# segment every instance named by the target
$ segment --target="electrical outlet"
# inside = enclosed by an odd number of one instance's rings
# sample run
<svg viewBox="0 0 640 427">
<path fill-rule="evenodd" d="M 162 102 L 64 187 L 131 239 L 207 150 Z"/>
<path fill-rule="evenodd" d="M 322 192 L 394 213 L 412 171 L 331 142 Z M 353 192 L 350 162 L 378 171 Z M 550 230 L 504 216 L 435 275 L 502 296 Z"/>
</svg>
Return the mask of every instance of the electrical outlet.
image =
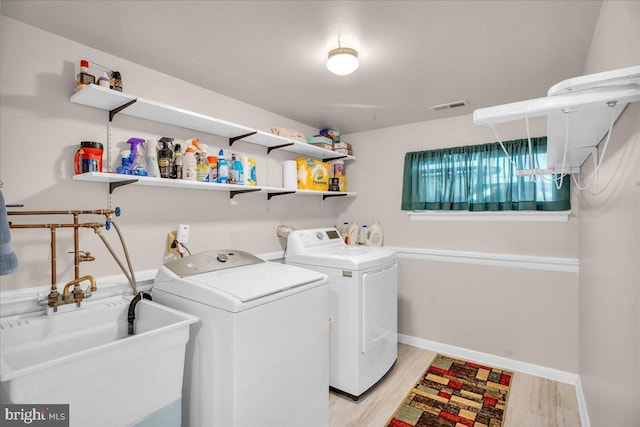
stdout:
<svg viewBox="0 0 640 427">
<path fill-rule="evenodd" d="M 176 234 L 175 232 L 171 232 L 167 234 L 167 252 L 171 253 L 174 252 L 178 253 L 177 247 L 173 247 L 173 245 L 176 240 Z"/>
<path fill-rule="evenodd" d="M 190 226 L 186 224 L 179 224 L 177 231 L 177 239 L 180 243 L 185 244 L 189 243 L 188 242 L 189 234 L 189 230 Z"/>
</svg>

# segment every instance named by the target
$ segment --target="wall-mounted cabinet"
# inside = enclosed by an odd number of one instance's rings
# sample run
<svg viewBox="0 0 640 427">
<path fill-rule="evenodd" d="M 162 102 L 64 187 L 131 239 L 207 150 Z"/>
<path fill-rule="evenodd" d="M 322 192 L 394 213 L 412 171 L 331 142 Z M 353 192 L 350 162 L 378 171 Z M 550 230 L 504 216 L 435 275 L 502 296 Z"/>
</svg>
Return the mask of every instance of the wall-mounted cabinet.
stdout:
<svg viewBox="0 0 640 427">
<path fill-rule="evenodd" d="M 96 108 L 107 111 L 110 122 L 118 113 L 228 138 L 230 147 L 237 140 L 265 147 L 268 153 L 276 149 L 287 151 L 301 156 L 325 161 L 339 159 L 354 161 L 355 157 L 341 154 L 287 138 L 186 110 L 95 85 L 90 85 L 73 94 L 70 99 L 71 102 Z M 240 193 L 260 191 L 269 194 L 268 198 L 281 194 L 319 195 L 323 197 L 348 196 L 353 197 L 357 193 L 350 192 L 294 191 L 278 187 L 255 187 L 239 185 L 211 183 L 114 174 L 106 172 L 93 172 L 74 176 L 73 179 L 77 181 L 110 183 L 110 193 L 119 186 L 134 183 L 138 185 L 224 191 L 229 191 L 231 197 Z"/>
</svg>

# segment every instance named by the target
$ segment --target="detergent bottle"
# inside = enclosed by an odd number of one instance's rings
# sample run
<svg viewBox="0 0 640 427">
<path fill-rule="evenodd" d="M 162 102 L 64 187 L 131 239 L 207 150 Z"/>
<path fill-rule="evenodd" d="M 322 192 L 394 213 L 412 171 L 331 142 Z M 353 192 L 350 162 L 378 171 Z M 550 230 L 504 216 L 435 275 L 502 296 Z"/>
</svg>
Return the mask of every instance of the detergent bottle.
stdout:
<svg viewBox="0 0 640 427">
<path fill-rule="evenodd" d="M 235 153 L 232 153 L 230 161 L 228 165 L 228 183 L 231 184 L 236 184 L 237 182 L 237 178 L 238 176 L 236 166 L 236 157 Z"/>
<path fill-rule="evenodd" d="M 249 185 L 254 186 L 258 185 L 257 184 L 256 167 L 256 162 L 254 158 L 249 158 L 250 171 L 248 175 Z"/>
<path fill-rule="evenodd" d="M 380 247 L 383 245 L 383 234 L 382 229 L 378 221 L 374 221 L 373 223 L 367 232 L 365 243 L 367 246 Z"/>
<path fill-rule="evenodd" d="M 229 173 L 228 164 L 224 156 L 224 152 L 221 148 L 218 155 L 218 178 L 217 183 L 229 183 Z"/>
<path fill-rule="evenodd" d="M 198 139 L 194 140 L 194 146 L 199 150 L 196 154 L 196 177 L 197 181 L 202 182 L 209 182 L 209 166 L 207 158 L 207 153 L 208 147 L 206 144 L 198 143 Z"/>
<path fill-rule="evenodd" d="M 358 236 L 358 244 L 360 245 L 364 245 L 365 243 L 367 231 L 367 225 L 362 225 L 360 232 Z"/>
<path fill-rule="evenodd" d="M 236 181 L 235 183 L 239 185 L 244 185 L 245 183 L 245 172 L 243 163 L 241 159 L 241 156 L 235 157 L 234 155 L 235 159 L 233 160 L 235 173 Z"/>
<path fill-rule="evenodd" d="M 354 221 L 350 224 L 349 228 L 348 233 L 347 239 L 348 237 L 348 245 L 357 245 L 358 243 L 358 238 L 360 230 L 359 224 L 355 221 Z"/>
<path fill-rule="evenodd" d="M 146 158 L 147 172 L 148 176 L 153 177 L 160 177 L 160 171 L 159 169 L 157 155 L 158 141 L 154 139 L 148 139 L 145 144 L 146 146 Z"/>
<path fill-rule="evenodd" d="M 182 173 L 182 180 L 197 181 L 196 170 L 197 163 L 193 147 L 190 145 L 188 145 L 183 158 Z"/>
<path fill-rule="evenodd" d="M 173 166 L 171 176 L 172 179 L 182 179 L 183 157 L 181 151 L 181 144 L 175 144 L 174 149 Z"/>
<path fill-rule="evenodd" d="M 218 158 L 215 156 L 208 156 L 207 158 L 209 169 L 209 182 L 216 183 L 217 183 L 218 179 Z"/>
<path fill-rule="evenodd" d="M 241 161 L 243 175 L 242 180 L 244 185 L 250 185 L 251 183 L 251 167 L 250 160 L 245 154 L 241 154 L 240 163 Z"/>
</svg>

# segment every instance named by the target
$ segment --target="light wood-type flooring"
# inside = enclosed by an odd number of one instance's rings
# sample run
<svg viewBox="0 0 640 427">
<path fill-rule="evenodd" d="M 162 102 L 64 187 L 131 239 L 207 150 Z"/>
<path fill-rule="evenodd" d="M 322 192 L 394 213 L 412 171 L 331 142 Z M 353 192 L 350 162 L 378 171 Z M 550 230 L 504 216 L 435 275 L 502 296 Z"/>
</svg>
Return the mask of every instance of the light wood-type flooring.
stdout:
<svg viewBox="0 0 640 427">
<path fill-rule="evenodd" d="M 355 402 L 349 398 L 330 392 L 329 408 L 330 427 L 384 427 L 406 395 L 433 359 L 437 353 L 403 344 L 399 344 L 397 363 L 387 377 L 373 390 Z M 503 427 L 581 427 L 576 394 L 574 386 L 522 373 L 514 372 Z"/>
</svg>

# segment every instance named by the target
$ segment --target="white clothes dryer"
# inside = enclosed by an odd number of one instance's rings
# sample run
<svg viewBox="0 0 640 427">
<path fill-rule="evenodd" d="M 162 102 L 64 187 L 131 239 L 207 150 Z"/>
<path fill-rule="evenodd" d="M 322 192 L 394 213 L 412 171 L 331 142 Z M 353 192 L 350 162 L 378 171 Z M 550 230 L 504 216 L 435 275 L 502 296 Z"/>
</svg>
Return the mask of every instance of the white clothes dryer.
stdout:
<svg viewBox="0 0 640 427">
<path fill-rule="evenodd" d="M 393 366 L 397 358 L 397 298 L 398 276 L 397 256 L 394 250 L 382 247 L 348 246 L 334 227 L 294 231 L 287 237 L 286 264 L 307 268 L 325 274 L 329 277 L 330 299 L 330 312 L 333 319 L 331 330 L 330 387 L 356 400 L 378 383 Z"/>
<path fill-rule="evenodd" d="M 183 427 L 271 427 L 328 426 L 329 329 L 328 286 L 325 274 L 285 264 L 266 262 L 248 253 L 235 250 L 213 250 L 172 261 L 159 268 L 152 291 L 154 301 L 199 316 L 200 322 L 191 325 L 190 340 L 186 350 L 183 392 Z"/>
</svg>

